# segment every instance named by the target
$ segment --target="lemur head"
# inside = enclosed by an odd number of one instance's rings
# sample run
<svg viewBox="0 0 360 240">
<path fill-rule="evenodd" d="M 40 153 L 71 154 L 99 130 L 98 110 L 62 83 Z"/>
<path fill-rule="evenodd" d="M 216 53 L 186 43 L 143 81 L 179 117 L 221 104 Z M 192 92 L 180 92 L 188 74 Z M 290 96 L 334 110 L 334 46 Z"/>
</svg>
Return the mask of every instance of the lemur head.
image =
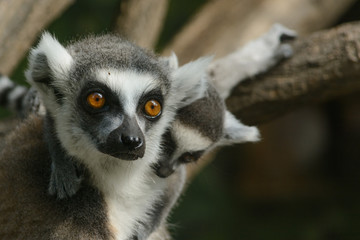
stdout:
<svg viewBox="0 0 360 240">
<path fill-rule="evenodd" d="M 243 124 L 239 121 L 227 110 L 223 100 L 211 84 L 209 84 L 205 96 L 191 104 L 180 109 L 177 113 L 176 119 L 171 126 L 166 132 L 163 137 L 163 150 L 160 160 L 153 166 L 156 172 L 159 177 L 167 177 L 173 173 L 180 164 L 188 163 L 196 161 L 205 153 L 217 146 L 229 145 L 234 143 L 253 142 L 259 140 L 259 133 L 257 127 L 250 127 Z"/>
<path fill-rule="evenodd" d="M 47 111 L 47 115 L 53 120 L 56 134 L 62 146 L 73 156 L 82 159 L 104 156 L 108 159 L 135 160 L 143 157 L 149 152 L 155 155 L 163 133 L 173 119 L 176 109 L 183 107 L 202 97 L 207 86 L 203 76 L 210 59 L 201 59 L 176 69 L 171 66 L 177 65 L 177 60 L 175 56 L 168 58 L 159 58 L 148 52 L 117 36 L 107 35 L 87 38 L 64 47 L 48 33 L 44 33 L 37 47 L 32 50 L 29 59 L 29 68 L 26 74 L 28 80 L 39 92 Z"/>
</svg>

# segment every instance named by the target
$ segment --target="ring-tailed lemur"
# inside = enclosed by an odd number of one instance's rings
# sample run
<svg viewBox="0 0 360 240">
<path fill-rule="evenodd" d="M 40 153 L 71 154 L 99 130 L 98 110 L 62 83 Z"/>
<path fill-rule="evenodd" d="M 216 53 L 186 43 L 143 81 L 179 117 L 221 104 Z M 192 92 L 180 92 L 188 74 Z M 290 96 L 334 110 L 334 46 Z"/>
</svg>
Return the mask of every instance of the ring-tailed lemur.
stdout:
<svg viewBox="0 0 360 240">
<path fill-rule="evenodd" d="M 213 86 L 210 83 L 207 90 L 206 96 L 179 110 L 177 113 L 176 119 L 171 126 L 171 129 L 166 132 L 163 138 L 163 144 L 165 146 L 160 158 L 153 167 L 159 177 L 165 178 L 171 175 L 181 164 L 195 162 L 204 154 L 209 151 L 214 147 L 246 142 L 254 142 L 259 140 L 260 135 L 257 128 L 244 125 L 233 116 L 225 107 L 224 101 Z"/>
<path fill-rule="evenodd" d="M 110 35 L 87 38 L 64 47 L 46 32 L 37 47 L 32 50 L 29 59 L 29 69 L 26 74 L 28 80 L 37 90 L 46 109 L 46 117 L 32 116 L 10 136 L 0 158 L 0 237 L 7 239 L 138 239 L 137 228 L 149 218 L 149 213 L 165 194 L 168 187 L 166 179 L 157 178 L 152 168 L 160 152 L 159 146 L 163 134 L 173 120 L 177 109 L 185 106 L 202 97 L 206 87 L 206 81 L 203 77 L 210 60 L 202 58 L 171 71 L 163 60 L 116 36 Z M 63 166 L 61 161 L 73 163 L 81 169 L 82 186 L 72 198 L 60 200 L 48 194 L 48 187 L 50 176 L 50 165 Z M 77 174 L 77 168 L 69 168 Z"/>
<path fill-rule="evenodd" d="M 205 152 L 215 146 L 238 142 L 255 141 L 258 139 L 258 132 L 256 128 L 246 126 L 237 121 L 225 108 L 223 101 L 210 83 L 205 97 L 189 106 L 181 109 L 177 113 L 177 120 L 172 124 L 172 128 L 166 132 L 163 137 L 163 150 L 157 163 L 154 167 L 158 176 L 167 177 L 171 174 L 178 168 L 180 163 L 185 163 L 196 160 Z M 276 24 L 269 32 L 238 51 L 243 60 L 248 60 L 238 67 L 244 67 L 243 74 L 238 81 L 245 77 L 249 77 L 265 70 L 276 63 L 280 59 L 289 55 L 290 48 L 285 44 L 281 43 L 280 39 L 285 37 L 290 38 L 294 37 L 294 32 Z M 53 186 L 67 186 L 67 188 L 58 188 L 56 194 L 61 197 L 65 194 L 72 195 L 77 191 L 81 180 L 75 174 L 75 170 L 67 171 L 72 168 L 73 164 L 67 165 L 62 162 L 63 166 L 62 170 L 52 172 L 61 177 L 55 181 L 52 179 Z M 163 197 L 169 202 L 166 204 L 158 204 L 151 213 L 153 220 L 147 223 L 143 221 L 140 227 L 139 234 L 146 237 L 166 216 L 179 194 L 180 190 L 176 191 L 172 190 L 172 194 Z M 19 101 L 26 104 L 21 113 L 42 109 L 40 104 L 34 91 L 30 91 L 28 99 L 35 99 L 29 104 L 25 101 Z M 172 182 L 182 182 L 183 174 L 177 173 L 172 178 L 178 179 Z M 173 68 L 177 68 L 177 60 L 172 55 L 171 60 L 166 62 L 174 64 Z M 181 189 L 182 183 L 176 188 L 173 184 L 171 188 Z M 220 93 L 224 96 L 224 91 Z M 247 66 L 251 66 L 250 70 Z"/>
<path fill-rule="evenodd" d="M 233 87 L 243 79 L 250 78 L 268 69 L 282 59 L 292 56 L 292 47 L 285 41 L 294 39 L 297 33 L 279 24 L 274 24 L 269 31 L 257 39 L 250 42 L 242 48 L 222 59 L 228 62 L 227 66 L 232 66 L 236 65 L 238 75 L 228 73 L 232 70 L 226 69 L 219 69 L 216 61 L 210 65 L 212 71 L 216 70 L 217 79 L 225 79 L 222 81 L 210 82 L 204 97 L 185 107 L 177 111 L 176 119 L 169 130 L 165 134 L 163 138 L 163 144 L 165 147 L 160 159 L 154 166 L 158 176 L 163 177 L 168 177 L 177 169 L 180 164 L 193 162 L 198 160 L 203 154 L 215 147 L 237 143 L 252 142 L 259 140 L 259 133 L 256 127 L 250 127 L 243 124 L 234 117 L 230 112 L 226 110 L 224 100 L 229 94 Z M 237 62 L 233 65 L 231 62 Z M 214 75 L 213 71 L 210 75 Z"/>
</svg>

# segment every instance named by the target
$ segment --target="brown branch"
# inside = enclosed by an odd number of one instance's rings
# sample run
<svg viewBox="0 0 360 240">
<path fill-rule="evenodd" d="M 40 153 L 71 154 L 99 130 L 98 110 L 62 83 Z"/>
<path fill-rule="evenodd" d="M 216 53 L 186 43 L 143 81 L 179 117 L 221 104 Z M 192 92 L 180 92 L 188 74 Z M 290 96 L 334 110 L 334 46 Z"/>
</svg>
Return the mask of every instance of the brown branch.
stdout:
<svg viewBox="0 0 360 240">
<path fill-rule="evenodd" d="M 227 102 L 229 109 L 237 115 L 244 122 L 250 124 L 258 124 L 269 120 L 274 117 L 304 104 L 322 101 L 332 98 L 348 94 L 360 90 L 360 22 L 357 23 L 345 24 L 330 30 L 318 32 L 313 34 L 309 37 L 297 40 L 294 44 L 295 53 L 293 57 L 283 62 L 269 72 L 254 79 L 247 80 L 236 87 Z"/>
<path fill-rule="evenodd" d="M 307 34 L 328 27 L 336 21 L 339 17 L 355 0 L 344 0 L 340 1 L 336 0 L 323 1 L 303 0 L 276 1 L 270 0 L 218 0 L 209 2 L 174 39 L 165 50 L 165 54 L 169 54 L 170 51 L 174 51 L 178 56 L 180 61 L 184 63 L 204 55 L 214 54 L 218 57 L 225 56 L 247 42 L 267 31 L 273 23 L 277 22 L 297 31 L 301 35 Z"/>
<path fill-rule="evenodd" d="M 29 49 L 36 37 L 43 28 L 53 20 L 75 0 L 12 0 L 10 1 L 0 1 L 0 73 L 9 75 L 24 55 Z"/>
<path fill-rule="evenodd" d="M 126 36 L 140 46 L 150 49 L 154 47 L 159 35 L 162 28 L 164 19 L 167 12 L 168 6 L 168 0 L 125 0 L 121 2 L 120 10 L 120 14 L 116 22 L 116 26 L 115 31 L 116 31 Z"/>
</svg>

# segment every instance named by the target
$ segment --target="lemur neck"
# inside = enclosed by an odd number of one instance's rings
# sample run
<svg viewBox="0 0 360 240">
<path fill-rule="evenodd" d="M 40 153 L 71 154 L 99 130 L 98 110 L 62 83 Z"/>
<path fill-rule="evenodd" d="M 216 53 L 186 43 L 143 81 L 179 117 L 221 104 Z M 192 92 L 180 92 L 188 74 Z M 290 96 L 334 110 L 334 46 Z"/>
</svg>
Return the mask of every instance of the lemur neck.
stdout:
<svg viewBox="0 0 360 240">
<path fill-rule="evenodd" d="M 127 197 L 134 196 L 148 188 L 151 188 L 151 185 L 155 182 L 152 177 L 152 170 L 148 164 L 146 163 L 146 159 L 142 159 L 134 161 L 126 161 L 118 159 L 109 158 L 105 158 L 96 164 L 88 167 L 92 168 L 90 170 L 94 184 L 106 195 L 112 196 L 117 195 L 120 197 Z"/>
</svg>

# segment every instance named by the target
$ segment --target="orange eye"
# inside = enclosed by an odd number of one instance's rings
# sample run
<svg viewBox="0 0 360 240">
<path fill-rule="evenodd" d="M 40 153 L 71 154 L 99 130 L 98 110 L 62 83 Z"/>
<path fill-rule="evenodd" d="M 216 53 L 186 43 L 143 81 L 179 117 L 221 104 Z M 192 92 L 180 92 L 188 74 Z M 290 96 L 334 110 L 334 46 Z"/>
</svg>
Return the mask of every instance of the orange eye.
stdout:
<svg viewBox="0 0 360 240">
<path fill-rule="evenodd" d="M 87 102 L 89 105 L 90 106 L 95 109 L 99 109 L 103 107 L 105 103 L 105 98 L 101 93 L 97 92 L 92 92 L 94 93 L 90 93 L 87 97 Z"/>
<path fill-rule="evenodd" d="M 147 101 L 144 108 L 145 112 L 148 116 L 154 118 L 152 117 L 157 117 L 161 112 L 161 106 L 159 102 L 155 100 L 151 100 Z"/>
</svg>

